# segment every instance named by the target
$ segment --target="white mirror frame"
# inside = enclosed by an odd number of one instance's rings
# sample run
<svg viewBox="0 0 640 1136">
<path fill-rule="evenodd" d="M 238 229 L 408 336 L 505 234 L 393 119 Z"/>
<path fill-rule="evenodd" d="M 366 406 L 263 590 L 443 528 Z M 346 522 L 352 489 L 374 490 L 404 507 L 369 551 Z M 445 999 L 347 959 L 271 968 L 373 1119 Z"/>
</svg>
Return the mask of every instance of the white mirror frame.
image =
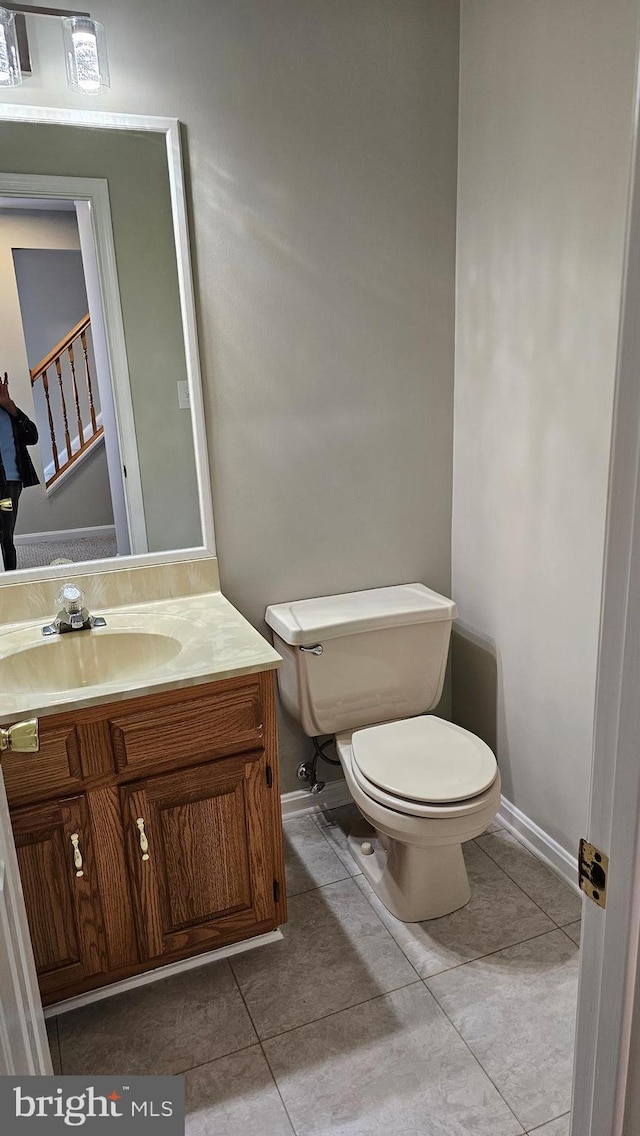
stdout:
<svg viewBox="0 0 640 1136">
<path fill-rule="evenodd" d="M 166 144 L 186 364 L 191 410 L 191 418 L 203 544 L 198 547 L 80 562 L 65 566 L 65 576 L 111 571 L 115 568 L 129 568 L 216 556 L 207 444 L 204 422 L 204 410 L 196 322 L 179 121 L 175 119 L 146 116 L 4 104 L 0 104 L 0 121 L 73 126 L 98 129 L 148 131 L 165 134 Z M 57 567 L 23 569 L 6 580 L 0 573 L 0 583 L 46 579 L 60 573 Z M 20 188 L 19 177 L 13 177 L 12 194 Z M 6 188 L 10 185 L 10 175 L 4 175 L 2 182 Z M 33 191 L 23 192 L 21 196 L 38 196 Z M 49 193 L 44 196 L 57 196 L 61 194 Z M 86 196 L 91 191 L 87 185 Z"/>
</svg>

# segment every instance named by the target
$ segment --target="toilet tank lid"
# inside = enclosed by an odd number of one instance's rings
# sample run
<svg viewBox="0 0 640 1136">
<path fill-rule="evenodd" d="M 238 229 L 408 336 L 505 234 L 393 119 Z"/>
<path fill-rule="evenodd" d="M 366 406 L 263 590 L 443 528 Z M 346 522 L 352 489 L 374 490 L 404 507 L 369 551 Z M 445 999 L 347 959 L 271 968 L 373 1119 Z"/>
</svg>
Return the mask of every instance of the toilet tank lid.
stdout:
<svg viewBox="0 0 640 1136">
<path fill-rule="evenodd" d="M 268 607 L 265 616 L 266 623 L 288 644 L 299 646 L 309 646 L 328 639 L 374 630 L 426 622 L 451 621 L 456 618 L 457 610 L 454 602 L 419 583 L 407 584 L 277 604 Z"/>
</svg>

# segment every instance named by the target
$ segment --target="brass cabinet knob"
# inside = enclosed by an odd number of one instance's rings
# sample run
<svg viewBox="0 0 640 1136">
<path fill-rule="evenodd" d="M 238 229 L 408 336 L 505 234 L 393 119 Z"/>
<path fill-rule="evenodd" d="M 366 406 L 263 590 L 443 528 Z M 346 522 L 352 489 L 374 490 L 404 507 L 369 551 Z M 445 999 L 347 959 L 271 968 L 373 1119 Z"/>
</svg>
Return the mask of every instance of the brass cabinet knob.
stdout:
<svg viewBox="0 0 640 1136">
<path fill-rule="evenodd" d="M 13 724 L 7 728 L 0 728 L 0 752 L 10 751 L 15 752 L 37 752 L 39 748 L 38 718 L 34 718 Z"/>
</svg>

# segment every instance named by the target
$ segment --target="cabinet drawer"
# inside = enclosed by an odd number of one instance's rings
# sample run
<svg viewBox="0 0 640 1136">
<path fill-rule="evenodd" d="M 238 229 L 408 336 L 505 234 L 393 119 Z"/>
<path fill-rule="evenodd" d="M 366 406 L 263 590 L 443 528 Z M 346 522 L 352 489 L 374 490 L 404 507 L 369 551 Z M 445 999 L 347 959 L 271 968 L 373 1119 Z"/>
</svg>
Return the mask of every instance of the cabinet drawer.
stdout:
<svg viewBox="0 0 640 1136">
<path fill-rule="evenodd" d="M 75 790 L 82 784 L 82 774 L 78 734 L 75 725 L 59 726 L 48 726 L 46 719 L 41 719 L 39 725 L 40 749 L 36 753 L 5 752 L 2 757 L 2 769 L 9 805 L 15 805 L 62 795 Z"/>
<path fill-rule="evenodd" d="M 178 765 L 261 748 L 264 734 L 259 683 L 249 682 L 241 687 L 215 693 L 209 690 L 204 696 L 194 697 L 192 691 L 175 701 L 159 705 L 151 709 L 110 718 L 111 737 L 116 766 L 119 771 L 129 769 L 174 768 Z"/>
</svg>

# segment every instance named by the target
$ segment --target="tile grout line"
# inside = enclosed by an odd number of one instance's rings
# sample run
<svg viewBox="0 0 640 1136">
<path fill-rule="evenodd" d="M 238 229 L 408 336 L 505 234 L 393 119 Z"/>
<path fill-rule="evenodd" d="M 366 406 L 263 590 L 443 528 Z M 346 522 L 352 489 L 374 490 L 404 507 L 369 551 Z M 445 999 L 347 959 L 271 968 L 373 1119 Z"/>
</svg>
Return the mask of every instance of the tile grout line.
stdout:
<svg viewBox="0 0 640 1136">
<path fill-rule="evenodd" d="M 64 1072 L 62 1056 L 62 1047 L 60 1041 L 60 1037 L 58 1020 L 58 1016 L 56 1016 L 52 1019 L 55 1025 L 55 1038 L 60 1068 L 60 1075 L 64 1075 Z"/>
<path fill-rule="evenodd" d="M 295 1136 L 300 1136 L 300 1132 L 295 1126 L 282 1096 L 278 1082 L 264 1047 L 265 1043 L 277 1040 L 285 1035 L 318 1023 L 327 1019 L 386 997 L 393 993 L 418 984 L 425 985 L 419 977 L 417 980 L 401 987 L 397 987 L 392 990 L 381 993 L 363 1001 L 329 1013 L 313 1020 L 299 1025 L 267 1038 L 262 1039 L 259 1043 L 289 1121 Z M 526 1134 L 520 1134 L 520 1136 L 526 1136 Z"/>
<path fill-rule="evenodd" d="M 238 979 L 231 964 L 231 959 L 226 959 L 228 964 L 237 990 L 239 994 L 248 1016 L 256 1037 L 256 1040 L 259 1044 L 260 1040 L 257 1028 L 250 1010 L 239 983 Z"/>
<path fill-rule="evenodd" d="M 473 842 L 480 851 L 489 858 L 496 867 L 538 908 L 538 910 L 554 923 L 556 929 L 562 929 L 563 925 L 559 924 L 555 918 L 546 911 L 534 897 L 530 895 L 522 885 L 484 848 L 478 842 L 478 838 L 474 838 Z M 533 854 L 529 853 L 535 861 L 545 867 L 541 861 L 537 861 Z M 484 833 L 480 835 L 495 835 L 492 833 L 488 834 Z M 578 920 L 571 920 L 567 925 Z M 520 846 L 529 852 L 524 845 Z"/>
<path fill-rule="evenodd" d="M 427 979 L 421 980 L 427 991 L 433 998 L 437 1005 L 460 1039 L 479 1068 L 494 1087 L 499 1096 L 522 1130 L 521 1136 L 528 1136 L 521 1121 L 500 1090 L 495 1082 L 472 1049 L 455 1024 L 451 1019 L 435 994 L 427 985 Z"/>
<path fill-rule="evenodd" d="M 563 930 L 557 926 L 528 937 L 495 949 L 485 954 L 468 959 L 442 970 L 434 972 L 421 978 L 421 981 L 427 982 L 432 979 L 477 962 L 483 961 L 506 950 L 510 950 L 518 946 L 528 943 Z"/>
<path fill-rule="evenodd" d="M 385 934 L 398 949 L 405 959 L 416 977 L 409 982 L 404 983 L 400 986 L 392 988 L 395 990 L 402 989 L 407 986 L 412 985 L 417 981 L 421 981 L 421 977 L 416 968 L 384 923 L 380 916 L 369 899 L 361 890 L 355 882 L 355 877 L 348 876 L 341 880 L 328 883 L 314 890 L 319 891 L 339 883 L 343 884 L 348 881 L 353 882 L 358 893 L 366 900 L 371 911 Z M 360 1002 L 355 1003 L 352 1005 L 360 1005 L 373 1000 L 377 997 L 381 996 L 385 993 L 390 993 L 394 991 L 388 991 L 381 994 L 375 994 L 370 998 L 364 999 Z M 341 1009 L 326 1015 L 322 1015 L 313 1021 L 320 1020 L 333 1014 L 341 1012 Z M 352 1006 L 347 1006 L 343 1008 L 348 1010 Z M 291 1032 L 291 1030 L 281 1031 L 284 1032 Z M 272 1036 L 281 1036 L 280 1033 Z M 300 1028 L 296 1026 L 290 1029 Z M 292 899 L 298 898 L 293 895 Z M 300 894 L 310 894 L 308 893 L 297 893 Z M 266 1038 L 263 1040 L 271 1040 Z"/>
<path fill-rule="evenodd" d="M 172 1074 L 164 1074 L 167 1075 L 184 1076 L 197 1070 L 204 1068 L 217 1062 L 246 1051 L 260 1044 L 259 1039 L 250 1043 L 231 1050 L 218 1056 L 210 1059 L 182 1069 Z"/>
<path fill-rule="evenodd" d="M 316 819 L 316 814 L 311 814 L 311 818 L 315 826 L 322 836 L 326 843 L 343 867 L 348 871 L 348 870 L 339 856 L 325 832 Z M 347 853 L 351 858 L 355 866 L 356 862 L 347 847 Z M 363 875 L 362 871 L 358 869 L 356 875 Z M 349 878 L 355 878 L 349 872 Z M 344 808 L 349 806 L 338 806 Z M 335 810 L 326 810 L 330 812 Z M 335 827 L 340 827 L 336 825 Z"/>
<path fill-rule="evenodd" d="M 386 926 L 384 922 L 369 899 L 358 886 L 354 877 L 348 876 L 341 880 L 328 883 L 314 890 L 320 891 L 326 888 L 332 887 L 338 884 L 343 884 L 348 881 L 354 883 L 358 894 L 366 900 L 377 921 L 385 934 L 400 951 L 413 970 L 417 980 L 420 980 L 420 976 L 413 963 L 408 958 L 400 945 Z M 413 983 L 406 983 L 401 986 L 394 989 L 402 989 L 405 985 L 410 985 Z M 293 895 L 292 900 L 298 897 Z M 366 999 L 363 1001 L 369 1001 L 373 999 Z M 298 893 L 301 894 L 310 894 L 308 893 Z"/>
<path fill-rule="evenodd" d="M 575 941 L 568 933 L 567 927 L 571 926 L 574 924 L 569 924 L 566 926 L 558 928 L 560 930 L 564 933 L 569 940 L 573 943 L 576 948 L 580 951 L 580 942 L 576 943 Z"/>
<path fill-rule="evenodd" d="M 479 961 L 485 958 L 489 957 L 502 951 L 534 940 L 563 929 L 555 925 L 552 927 L 525 938 L 498 948 L 485 954 L 466 959 L 451 966 L 446 967 L 442 970 L 436 971 L 426 976 L 421 976 L 417 970 L 414 964 L 409 957 L 403 947 L 395 938 L 390 930 L 389 930 L 381 919 L 381 922 L 405 957 L 406 959 L 416 972 L 421 981 L 426 981 L 430 978 L 458 969 L 470 963 Z M 380 918 L 371 899 L 367 893 L 361 891 L 361 893 L 365 898 L 375 913 Z M 539 909 L 545 916 L 547 914 L 540 909 Z M 570 939 L 570 935 L 566 937 Z"/>
<path fill-rule="evenodd" d="M 549 1124 L 553 1123 L 557 1120 L 562 1119 L 565 1117 L 570 1117 L 571 1113 L 570 1111 L 568 1112 L 564 1112 L 555 1117 L 551 1118 L 550 1120 L 546 1121 L 541 1125 L 532 1130 L 525 1134 L 525 1136 L 536 1136 L 536 1133 L 539 1133 L 545 1127 Z"/>
<path fill-rule="evenodd" d="M 538 1128 L 530 1128 L 524 1136 L 534 1136 L 549 1125 L 553 1125 L 556 1120 L 564 1120 L 565 1117 L 571 1117 L 571 1110 L 567 1112 L 559 1112 L 557 1117 L 551 1117 L 551 1119 L 544 1122 L 546 1123 L 538 1126 Z"/>
<path fill-rule="evenodd" d="M 401 987 L 397 987 L 392 990 L 381 993 L 363 1001 L 329 1013 L 313 1020 L 293 1027 L 280 1033 L 263 1039 L 259 1039 L 258 1043 L 263 1054 L 284 1109 L 294 1133 L 299 1136 L 299 1131 L 295 1126 L 282 1096 L 276 1077 L 264 1047 L 265 1043 L 276 1040 L 288 1034 L 325 1020 L 329 1018 L 386 997 L 393 993 L 417 984 L 415 981 Z M 516 1122 L 522 1129 L 520 1136 L 533 1136 L 542 1127 L 564 1117 L 567 1113 L 562 1113 L 543 1122 L 542 1126 L 528 1132 L 524 1129 L 522 1123 L 490 1075 L 451 1019 L 433 991 L 429 989 L 426 979 L 417 979 L 433 999 L 468 1051 L 474 1062 L 491 1083 Z M 540 938 L 547 934 L 553 933 L 553 931 L 547 931 L 533 938 Z M 522 940 L 527 942 L 532 940 Z"/>
<path fill-rule="evenodd" d="M 237 988 L 256 1035 L 258 1045 L 269 1070 L 275 1088 L 289 1123 L 294 1134 L 298 1136 L 297 1131 L 290 1116 L 275 1076 L 269 1062 L 256 1026 L 243 993 L 236 975 L 229 961 L 229 965 Z"/>
<path fill-rule="evenodd" d="M 529 899 L 555 923 L 557 927 L 562 928 L 580 920 L 581 916 L 577 919 L 571 919 L 565 924 L 559 923 L 557 919 L 544 909 L 538 902 L 511 874 L 490 852 L 478 843 L 479 838 L 475 838 L 474 842 L 481 851 L 485 853 L 504 873 Z M 550 872 L 554 879 L 557 879 L 548 867 L 532 853 L 518 838 L 514 833 L 511 833 L 507 830 L 503 830 L 518 843 L 523 850 L 530 856 L 532 860 L 542 868 Z M 495 833 L 484 833 L 480 836 L 495 835 Z M 558 879 L 557 882 L 562 885 L 564 882 Z"/>
<path fill-rule="evenodd" d="M 226 962 L 229 967 L 234 983 L 237 988 L 255 1034 L 255 1039 L 248 1043 L 231 1049 L 226 1052 L 202 1062 L 187 1066 L 169 1073 L 162 1073 L 156 1075 L 182 1076 L 223 1059 L 241 1052 L 260 1044 L 260 1040 L 252 1018 L 241 991 L 235 975 L 230 965 L 230 959 L 224 959 L 219 962 Z M 59 1036 L 58 1021 L 60 1014 L 48 1020 L 55 1022 L 58 1041 L 58 1049 L 60 1056 L 61 1075 L 65 1075 L 62 1054 L 62 1047 Z M 132 1076 L 140 1074 L 128 1073 Z"/>
<path fill-rule="evenodd" d="M 410 982 L 393 988 L 387 991 L 383 991 L 355 1003 L 350 1004 L 317 1017 L 290 1027 L 275 1034 L 259 1039 L 259 1043 L 262 1044 L 277 1040 L 286 1035 L 328 1019 L 344 1012 L 366 1005 L 371 1002 L 416 985 L 423 981 L 418 976 Z"/>
<path fill-rule="evenodd" d="M 297 1136 L 301 1136 L 298 1130 L 295 1126 L 288 1110 L 274 1072 L 269 1060 L 263 1044 L 259 1041 L 260 1049 L 283 1107 L 286 1116 L 293 1132 Z"/>
<path fill-rule="evenodd" d="M 164 1071 L 160 1073 L 146 1074 L 141 1074 L 129 1072 L 127 1075 L 132 1076 L 144 1075 L 155 1076 L 183 1076 L 194 1071 L 215 1063 L 218 1061 L 245 1051 L 260 1044 L 259 1037 L 255 1040 L 246 1045 L 239 1046 L 217 1056 L 201 1062 L 170 1072 Z M 89 1074 L 68 1074 L 76 1076 L 84 1076 Z M 103 1074 L 91 1074 L 97 1076 Z M 61 1075 L 65 1075 L 64 1070 Z"/>
<path fill-rule="evenodd" d="M 315 819 L 315 814 L 302 814 L 308 816 L 323 839 L 333 856 L 340 866 L 341 869 L 345 871 L 346 875 L 335 880 L 309 888 L 299 892 L 291 893 L 287 890 L 287 897 L 292 899 L 295 895 L 306 894 L 310 891 L 318 890 L 323 887 L 327 886 L 331 883 L 341 882 L 346 879 L 354 878 L 335 850 L 331 842 Z M 283 820 L 283 836 L 288 821 L 285 817 Z M 299 858 L 302 864 L 305 864 L 301 856 Z M 292 817 L 290 820 L 301 819 Z"/>
<path fill-rule="evenodd" d="M 487 856 L 495 866 L 515 887 L 533 903 L 535 907 L 553 923 L 555 929 L 559 929 L 558 925 L 551 915 L 548 914 L 541 906 L 510 874 L 493 856 L 478 843 L 478 838 L 474 838 L 473 842 L 480 852 Z M 484 833 L 480 835 L 495 835 Z"/>
<path fill-rule="evenodd" d="M 327 881 L 326 883 L 318 884 L 308 888 L 293 892 L 286 890 L 286 895 L 287 899 L 292 899 L 300 895 L 306 895 L 314 891 L 317 891 L 331 884 L 344 882 L 347 879 L 354 878 L 347 874 L 345 876 L 335 880 Z"/>
</svg>

